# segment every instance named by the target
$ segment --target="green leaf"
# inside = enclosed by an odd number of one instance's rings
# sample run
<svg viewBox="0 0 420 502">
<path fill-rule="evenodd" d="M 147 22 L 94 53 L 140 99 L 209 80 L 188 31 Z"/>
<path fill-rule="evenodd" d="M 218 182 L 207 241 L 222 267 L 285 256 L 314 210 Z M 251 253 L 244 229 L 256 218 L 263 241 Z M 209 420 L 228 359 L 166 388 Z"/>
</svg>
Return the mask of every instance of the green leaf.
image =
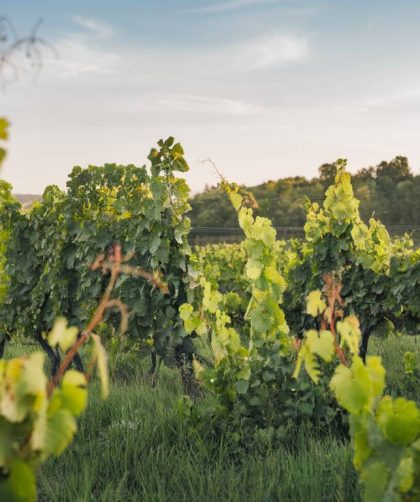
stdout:
<svg viewBox="0 0 420 502">
<path fill-rule="evenodd" d="M 7 461 L 14 457 L 15 453 L 16 441 L 15 437 L 17 430 L 17 425 L 6 420 L 4 417 L 0 416 L 0 466 L 6 465 Z"/>
<path fill-rule="evenodd" d="M 172 150 L 172 154 L 177 155 L 184 155 L 184 151 L 180 143 L 176 143 L 173 147 Z"/>
<path fill-rule="evenodd" d="M 331 361 L 335 351 L 334 344 L 334 337 L 330 331 L 324 330 L 319 333 L 315 330 L 310 330 L 305 333 L 305 338 L 299 351 L 298 358 L 295 370 L 293 374 L 293 378 L 297 378 L 300 372 L 303 363 L 306 371 L 311 379 L 316 383 L 318 383 L 320 373 L 318 364 L 314 356 L 317 355 L 327 362 Z"/>
<path fill-rule="evenodd" d="M 354 378 L 354 368 L 350 369 L 340 364 L 336 369 L 334 374 L 330 382 L 330 386 L 334 393 L 339 404 L 349 412 L 355 415 L 360 414 L 363 409 L 367 404 L 369 399 L 369 378 L 366 370 L 364 377 Z M 352 363 L 358 365 L 363 364 L 363 362 Z"/>
<path fill-rule="evenodd" d="M 248 390 L 249 386 L 249 381 L 247 380 L 240 380 L 236 382 L 236 389 L 239 395 L 240 394 L 246 394 Z"/>
<path fill-rule="evenodd" d="M 85 375 L 75 370 L 68 370 L 64 375 L 61 386 L 61 396 L 62 406 L 70 411 L 74 416 L 78 416 L 86 408 L 87 400 L 87 392 L 86 387 L 87 383 Z"/>
<path fill-rule="evenodd" d="M 324 361 L 329 362 L 331 361 L 335 351 L 334 344 L 334 338 L 332 333 L 328 330 L 324 330 L 318 333 L 316 330 L 309 330 L 306 334 L 306 341 L 311 351 L 321 357 Z"/>
<path fill-rule="evenodd" d="M 385 371 L 382 365 L 380 357 L 371 356 L 367 358 L 365 365 L 359 356 L 354 356 L 352 366 L 348 368 L 341 364 L 337 367 L 333 376 L 330 382 L 330 387 L 333 391 L 339 404 L 353 415 L 358 415 L 365 411 L 371 411 L 375 398 L 382 394 L 385 384 Z"/>
<path fill-rule="evenodd" d="M 216 333 L 214 332 L 213 331 L 211 338 L 211 346 L 214 356 L 216 366 L 222 360 L 226 357 L 227 353 L 226 349 L 225 348 L 221 343 Z"/>
<path fill-rule="evenodd" d="M 79 331 L 77 327 L 67 327 L 67 320 L 63 317 L 58 317 L 55 322 L 53 328 L 48 337 L 49 343 L 52 347 L 59 345 L 60 349 L 65 353 L 75 343 Z"/>
<path fill-rule="evenodd" d="M 293 374 L 293 378 L 297 378 L 300 372 L 302 364 L 304 363 L 306 372 L 309 376 L 314 382 L 314 383 L 318 383 L 320 374 L 319 367 L 316 360 L 314 355 L 309 348 L 308 344 L 304 343 L 299 351 L 298 358 L 295 370 Z"/>
<path fill-rule="evenodd" d="M 249 279 L 253 280 L 257 280 L 261 275 L 262 268 L 262 264 L 255 260 L 251 259 L 249 259 L 246 265 L 246 274 Z"/>
<path fill-rule="evenodd" d="M 307 297 L 307 313 L 313 317 L 317 317 L 319 313 L 320 314 L 324 312 L 326 308 L 326 302 L 322 299 L 322 295 L 321 291 L 317 290 L 309 293 Z"/>
<path fill-rule="evenodd" d="M 265 224 L 261 226 L 261 230 L 259 234 L 260 239 L 264 242 L 265 245 L 270 247 L 274 245 L 276 238 L 276 231 L 271 225 L 271 224 L 270 220 L 264 218 L 264 222 Z M 256 226 L 262 221 L 262 217 L 257 217 L 256 222 Z"/>
<path fill-rule="evenodd" d="M 359 353 L 359 346 L 361 337 L 360 326 L 359 321 L 356 316 L 352 315 L 346 317 L 343 321 L 338 321 L 337 326 L 337 330 L 341 338 L 341 346 L 347 345 L 351 353 L 355 355 Z"/>
<path fill-rule="evenodd" d="M 263 255 L 264 253 L 264 244 L 260 241 L 252 239 L 246 239 L 243 243 L 243 245 L 249 258 L 251 258 L 258 261 Z"/>
<path fill-rule="evenodd" d="M 36 502 L 36 479 L 33 471 L 29 465 L 21 461 L 15 461 L 10 467 L 9 473 L 6 478 L 0 478 L 0 500 L 6 502 Z"/>
<path fill-rule="evenodd" d="M 44 406 L 46 399 L 46 387 L 47 379 L 43 370 L 44 360 L 44 355 L 38 352 L 32 354 L 26 359 L 12 359 L 8 361 L 0 361 L 0 368 L 3 368 L 4 375 L 0 382 L 3 387 L 2 395 L 0 401 L 0 414 L 4 416 L 8 421 L 16 423 L 24 420 L 28 413 L 33 410 L 38 411 Z"/>
<path fill-rule="evenodd" d="M 382 394 L 385 387 L 385 370 L 382 365 L 381 358 L 377 356 L 368 356 L 366 359 L 366 366 L 369 376 L 371 387 L 371 392 L 372 398 L 378 397 Z M 357 357 L 358 365 L 360 364 L 360 358 Z"/>
<path fill-rule="evenodd" d="M 230 199 L 233 206 L 236 211 L 240 211 L 239 210 L 242 204 L 243 199 L 241 195 L 239 193 L 232 191 L 230 191 L 229 194 Z"/>
<path fill-rule="evenodd" d="M 368 436 L 366 418 L 366 414 L 361 416 L 351 416 L 350 420 L 351 426 L 352 438 L 354 450 L 354 454 L 353 461 L 356 468 L 360 470 L 365 461 L 368 459 L 372 452 L 372 450 L 369 444 Z"/>
<path fill-rule="evenodd" d="M 251 324 L 252 330 L 256 333 L 261 335 L 268 331 L 272 325 L 270 318 L 267 312 L 266 312 L 261 308 L 254 308 L 249 313 L 249 317 L 251 320 Z"/>
<path fill-rule="evenodd" d="M 92 334 L 91 336 L 94 342 L 94 353 L 97 359 L 97 371 L 101 384 L 101 390 L 102 398 L 105 399 L 109 396 L 109 377 L 108 372 L 107 357 L 106 352 L 102 344 L 99 336 Z"/>
<path fill-rule="evenodd" d="M 187 303 L 183 303 L 179 308 L 179 312 L 180 318 L 184 321 L 189 320 L 194 310 L 192 305 Z"/>
<path fill-rule="evenodd" d="M 10 124 L 9 123 L 5 118 L 0 118 L 0 139 L 5 140 L 9 139 L 8 138 L 8 128 Z"/>
<path fill-rule="evenodd" d="M 240 370 L 236 372 L 236 378 L 239 380 L 244 380 L 249 381 L 251 374 L 251 370 L 249 366 L 247 366 L 240 369 Z"/>
<path fill-rule="evenodd" d="M 266 279 L 275 284 L 279 285 L 283 288 L 285 289 L 286 285 L 286 283 L 284 279 L 274 266 L 269 266 L 271 267 L 266 267 L 264 270 L 264 275 Z"/>
<path fill-rule="evenodd" d="M 58 456 L 62 453 L 72 440 L 77 429 L 76 422 L 70 411 L 66 409 L 59 409 L 48 415 L 46 429 L 44 454 L 47 456 L 51 454 Z"/>
<path fill-rule="evenodd" d="M 204 291 L 202 304 L 204 309 L 211 313 L 215 313 L 219 307 L 219 303 L 222 302 L 223 296 L 217 291 L 212 288 L 210 283 L 206 281 L 201 281 L 204 286 Z"/>
<path fill-rule="evenodd" d="M 406 457 L 401 460 L 396 471 L 396 476 L 399 490 L 403 493 L 407 493 L 411 488 L 413 484 L 414 478 L 414 465 L 412 457 Z"/>
<path fill-rule="evenodd" d="M 179 309 L 180 317 L 183 321 L 186 332 L 190 334 L 195 330 L 199 335 L 203 335 L 207 333 L 207 328 L 205 324 L 198 316 L 194 311 L 192 305 L 188 304 L 182 304 Z"/>
<path fill-rule="evenodd" d="M 394 400 L 389 396 L 385 396 L 379 404 L 376 415 L 377 422 L 382 432 L 387 439 L 394 444 L 403 446 L 408 445 L 415 441 L 420 435 L 420 412 L 415 402 L 407 400 L 403 398 L 398 398 Z"/>
<path fill-rule="evenodd" d="M 365 490 L 364 497 L 364 502 L 379 502 L 384 500 L 384 496 L 389 482 L 389 473 L 384 463 L 378 461 L 371 464 L 365 469 L 362 471 L 361 476 Z"/>
</svg>

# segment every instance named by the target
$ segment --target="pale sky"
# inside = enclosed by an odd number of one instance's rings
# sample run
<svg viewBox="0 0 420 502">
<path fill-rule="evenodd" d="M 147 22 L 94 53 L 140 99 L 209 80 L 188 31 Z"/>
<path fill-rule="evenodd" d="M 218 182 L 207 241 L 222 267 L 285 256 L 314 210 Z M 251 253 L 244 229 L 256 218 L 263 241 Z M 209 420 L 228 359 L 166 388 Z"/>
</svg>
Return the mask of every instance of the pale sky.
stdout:
<svg viewBox="0 0 420 502">
<path fill-rule="evenodd" d="M 321 0 L 317 1 L 249 0 L 121 0 L 117 1 L 5 0 L 1 6 L 0 14 L 8 16 L 23 36 L 39 17 L 44 18 L 40 34 L 56 48 L 58 59 L 45 52 L 44 68 L 36 79 L 26 73 L 0 93 L 0 116 L 7 116 L 12 123 L 8 157 L 2 175 L 13 184 L 17 193 L 41 193 L 48 183 L 64 187 L 67 175 L 74 165 L 100 165 L 106 162 L 144 164 L 149 150 L 159 138 L 172 135 L 183 144 L 191 169 L 187 178 L 194 193 L 217 180 L 210 166 L 199 162 L 210 157 L 226 177 L 234 181 L 254 185 L 266 180 L 295 175 L 314 176 L 320 164 L 344 157 L 349 159 L 350 171 L 399 156 L 407 155 L 415 173 L 420 171 L 420 1 Z"/>
</svg>

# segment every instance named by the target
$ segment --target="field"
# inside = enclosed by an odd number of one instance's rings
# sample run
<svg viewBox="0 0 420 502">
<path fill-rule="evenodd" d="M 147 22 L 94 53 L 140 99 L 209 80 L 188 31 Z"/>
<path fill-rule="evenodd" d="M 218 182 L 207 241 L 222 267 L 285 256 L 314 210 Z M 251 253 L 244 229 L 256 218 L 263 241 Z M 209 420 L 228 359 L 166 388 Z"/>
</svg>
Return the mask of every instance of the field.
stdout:
<svg viewBox="0 0 420 502">
<path fill-rule="evenodd" d="M 178 372 L 164 367 L 155 389 L 149 383 L 146 365 L 127 360 L 112 377 L 110 398 L 105 401 L 101 400 L 96 382 L 90 393 L 88 408 L 78 421 L 78 432 L 74 441 L 61 457 L 51 460 L 43 466 L 39 476 L 39 499 L 46 502 L 131 501 L 251 500 L 312 501 L 361 501 L 356 472 L 352 464 L 352 450 L 346 438 L 340 439 L 327 435 L 320 437 L 307 430 L 301 430 L 298 435 L 283 443 L 255 442 L 245 450 L 229 442 L 228 438 L 216 438 L 195 433 L 186 426 L 177 410 L 177 403 L 183 392 Z M 420 403 L 420 388 L 412 389 L 404 388 L 404 374 L 401 362 L 407 349 L 415 353 L 420 364 L 420 351 L 417 340 L 411 336 L 372 342 L 371 352 L 382 355 L 388 374 L 388 391 L 394 395 L 402 394 Z M 27 346 L 9 345 L 5 357 L 14 357 L 29 350 Z"/>
</svg>

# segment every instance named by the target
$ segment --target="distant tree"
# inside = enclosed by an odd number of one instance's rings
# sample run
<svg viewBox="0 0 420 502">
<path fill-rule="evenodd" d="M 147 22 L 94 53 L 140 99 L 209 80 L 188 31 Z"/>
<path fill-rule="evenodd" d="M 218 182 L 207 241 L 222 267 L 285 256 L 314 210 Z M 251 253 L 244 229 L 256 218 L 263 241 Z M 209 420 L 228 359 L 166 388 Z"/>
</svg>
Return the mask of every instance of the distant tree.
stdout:
<svg viewBox="0 0 420 502">
<path fill-rule="evenodd" d="M 376 175 L 378 179 L 386 177 L 390 179 L 394 182 L 399 182 L 412 177 L 411 169 L 410 169 L 407 157 L 402 156 L 398 156 L 389 162 L 383 161 L 377 166 L 376 171 Z"/>
<path fill-rule="evenodd" d="M 360 201 L 361 217 L 366 221 L 374 214 L 389 226 L 404 226 L 411 227 L 420 226 L 420 175 L 414 175 L 411 170 L 407 158 L 403 156 L 398 156 L 390 161 L 382 161 L 376 166 L 361 169 L 353 175 L 353 184 L 356 196 Z M 256 214 L 269 217 L 275 226 L 303 226 L 306 217 L 302 208 L 306 197 L 312 201 L 322 203 L 325 190 L 334 180 L 337 168 L 335 163 L 325 163 L 319 167 L 319 176 L 310 180 L 300 176 L 268 181 L 257 186 L 248 188 L 254 195 L 259 205 Z M 219 192 L 212 186 L 191 199 L 192 210 L 190 216 L 193 227 L 225 227 L 236 226 L 234 213 L 224 193 Z"/>
<path fill-rule="evenodd" d="M 335 163 L 325 163 L 320 166 L 318 170 L 319 172 L 319 178 L 322 183 L 326 186 L 328 186 L 333 183 L 334 180 L 337 173 L 337 167 Z"/>
</svg>

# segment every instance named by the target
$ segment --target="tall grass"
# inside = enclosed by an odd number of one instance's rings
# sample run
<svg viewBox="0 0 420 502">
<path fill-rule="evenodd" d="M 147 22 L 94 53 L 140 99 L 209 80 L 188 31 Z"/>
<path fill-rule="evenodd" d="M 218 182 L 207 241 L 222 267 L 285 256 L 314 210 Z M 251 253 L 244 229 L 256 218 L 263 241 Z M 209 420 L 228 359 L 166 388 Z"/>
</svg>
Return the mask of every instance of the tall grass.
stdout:
<svg viewBox="0 0 420 502">
<path fill-rule="evenodd" d="M 92 500 L 111 501 L 187 501 L 300 500 L 315 501 L 358 500 L 358 490 L 349 447 L 333 438 L 318 440 L 305 431 L 293 452 L 288 449 L 256 448 L 252 451 L 238 451 L 226 440 L 208 441 L 188 430 L 177 413 L 176 406 L 181 390 L 176 373 L 165 370 L 156 389 L 145 383 L 133 383 L 114 386 L 110 397 L 106 402 L 101 402 L 93 391 L 89 407 L 80 422 L 80 428 L 74 443 L 62 457 L 47 464 L 39 476 L 41 501 L 88 501 Z"/>
<path fill-rule="evenodd" d="M 79 420 L 79 430 L 73 443 L 60 458 L 46 462 L 39 474 L 39 497 L 41 501 L 61 502 L 102 501 L 312 501 L 360 501 L 360 491 L 352 462 L 351 445 L 333 437 L 318 438 L 308 430 L 303 430 L 293 447 L 258 444 L 247 450 L 241 450 L 226 438 L 212 438 L 210 430 L 206 438 L 188 429 L 177 411 L 177 401 L 183 393 L 178 375 L 174 370 L 163 368 L 157 386 L 153 388 L 144 377 L 144 368 L 130 364 L 130 368 L 124 368 L 120 379 L 116 371 L 109 399 L 101 402 L 96 384 L 89 390 L 89 408 Z M 406 350 L 416 350 L 416 341 L 405 337 L 372 344 L 370 353 L 381 353 L 388 371 L 388 385 L 391 390 L 399 392 L 404 382 L 402 358 Z M 23 349 L 11 346 L 8 351 L 8 357 L 16 355 Z"/>
</svg>

